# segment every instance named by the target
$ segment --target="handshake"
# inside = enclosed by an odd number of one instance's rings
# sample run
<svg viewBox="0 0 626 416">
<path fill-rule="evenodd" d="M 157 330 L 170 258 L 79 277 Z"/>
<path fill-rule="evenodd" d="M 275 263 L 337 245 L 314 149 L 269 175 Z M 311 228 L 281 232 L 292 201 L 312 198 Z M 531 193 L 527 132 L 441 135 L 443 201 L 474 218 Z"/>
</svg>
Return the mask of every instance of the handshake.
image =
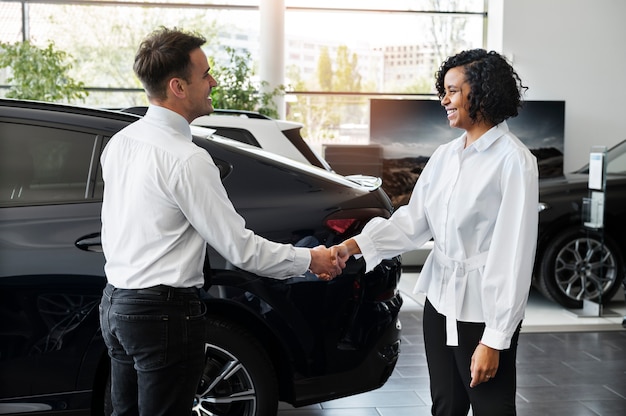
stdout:
<svg viewBox="0 0 626 416">
<path fill-rule="evenodd" d="M 346 242 L 343 243 L 327 248 L 323 244 L 311 249 L 310 248 L 311 258 L 311 262 L 309 268 L 310 271 L 317 275 L 319 279 L 327 281 L 331 280 L 340 274 L 345 267 L 348 259 L 351 255 L 356 253 L 350 250 Z"/>
</svg>

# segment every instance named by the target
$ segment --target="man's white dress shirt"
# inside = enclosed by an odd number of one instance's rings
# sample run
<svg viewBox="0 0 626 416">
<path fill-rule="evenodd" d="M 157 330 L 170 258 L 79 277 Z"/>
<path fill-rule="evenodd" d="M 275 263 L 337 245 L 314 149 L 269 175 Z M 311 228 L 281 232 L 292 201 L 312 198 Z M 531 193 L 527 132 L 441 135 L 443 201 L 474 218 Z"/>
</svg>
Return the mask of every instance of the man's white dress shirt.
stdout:
<svg viewBox="0 0 626 416">
<path fill-rule="evenodd" d="M 408 205 L 401 207 L 387 220 L 376 218 L 368 223 L 361 234 L 355 238 L 370 270 L 383 259 L 418 248 L 432 238 L 435 246 L 422 267 L 415 291 L 425 293 L 436 310 L 447 317 L 447 345 L 458 345 L 456 320 L 468 322 L 483 322 L 487 325 L 482 338 L 484 344 L 500 350 L 508 348 L 513 334 L 523 318 L 530 286 L 536 245 L 538 221 L 538 172 L 536 159 L 520 140 L 509 132 L 508 125 L 504 122 L 491 129 L 464 150 L 465 135 L 439 147 L 433 154 L 417 181 Z"/>
<path fill-rule="evenodd" d="M 162 284 L 175 287 L 201 287 L 203 283 L 203 261 L 205 254 L 205 241 L 234 265 L 259 275 L 281 278 L 303 274 L 308 269 L 311 258 L 309 250 L 269 241 L 256 235 L 246 228 L 244 219 L 235 211 L 221 182 L 219 171 L 208 153 L 193 143 L 188 122 L 179 114 L 159 106 L 150 106 L 142 119 L 124 128 L 111 139 L 100 157 L 105 185 L 102 212 L 102 245 L 106 260 L 105 273 L 109 283 L 118 288 L 144 288 Z"/>
</svg>

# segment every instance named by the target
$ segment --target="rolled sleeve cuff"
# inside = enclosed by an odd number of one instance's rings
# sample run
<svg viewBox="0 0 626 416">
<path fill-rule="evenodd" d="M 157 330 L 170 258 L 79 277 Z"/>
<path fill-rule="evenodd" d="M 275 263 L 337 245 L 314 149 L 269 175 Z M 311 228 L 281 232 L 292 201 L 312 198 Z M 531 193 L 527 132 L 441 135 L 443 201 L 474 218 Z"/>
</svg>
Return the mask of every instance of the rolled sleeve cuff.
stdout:
<svg viewBox="0 0 626 416">
<path fill-rule="evenodd" d="M 481 343 L 491 348 L 499 350 L 504 350 L 510 347 L 511 340 L 511 336 L 509 336 L 505 333 L 489 328 L 485 328 L 481 341 Z"/>
</svg>

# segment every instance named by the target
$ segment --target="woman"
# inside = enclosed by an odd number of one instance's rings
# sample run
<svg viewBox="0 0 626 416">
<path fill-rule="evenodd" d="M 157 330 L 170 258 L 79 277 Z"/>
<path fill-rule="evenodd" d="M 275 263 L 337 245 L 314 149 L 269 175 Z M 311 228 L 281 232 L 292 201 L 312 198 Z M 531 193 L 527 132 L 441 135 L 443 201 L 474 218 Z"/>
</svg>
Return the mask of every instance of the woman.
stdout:
<svg viewBox="0 0 626 416">
<path fill-rule="evenodd" d="M 508 128 L 505 120 L 518 114 L 522 92 L 526 88 L 511 65 L 498 53 L 477 49 L 462 52 L 447 59 L 436 74 L 436 87 L 450 125 L 465 131 L 460 137 L 436 149 L 416 183 L 408 205 L 401 207 L 388 219 L 377 218 L 369 222 L 362 233 L 334 248 L 339 259 L 346 260 L 351 255 L 362 253 L 369 271 L 383 259 L 420 247 L 432 238 L 435 246 L 422 268 L 415 291 L 426 293 L 423 322 L 425 345 L 430 377 L 433 416 L 467 415 L 471 404 L 474 416 L 496 416 L 515 415 L 516 368 L 515 363 L 517 341 L 529 291 L 536 244 L 538 216 L 538 171 L 535 157 Z"/>
</svg>

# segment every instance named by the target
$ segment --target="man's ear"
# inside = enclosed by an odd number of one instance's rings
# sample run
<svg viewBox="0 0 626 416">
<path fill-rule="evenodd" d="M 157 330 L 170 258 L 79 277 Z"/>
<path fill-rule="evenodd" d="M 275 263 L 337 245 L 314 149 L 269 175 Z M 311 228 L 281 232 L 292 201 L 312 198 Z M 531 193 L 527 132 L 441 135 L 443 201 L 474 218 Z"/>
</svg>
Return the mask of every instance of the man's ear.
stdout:
<svg viewBox="0 0 626 416">
<path fill-rule="evenodd" d="M 183 80 L 179 78 L 171 78 L 169 81 L 168 85 L 169 89 L 172 93 L 172 94 L 178 98 L 185 98 L 186 94 L 186 86 Z"/>
</svg>

